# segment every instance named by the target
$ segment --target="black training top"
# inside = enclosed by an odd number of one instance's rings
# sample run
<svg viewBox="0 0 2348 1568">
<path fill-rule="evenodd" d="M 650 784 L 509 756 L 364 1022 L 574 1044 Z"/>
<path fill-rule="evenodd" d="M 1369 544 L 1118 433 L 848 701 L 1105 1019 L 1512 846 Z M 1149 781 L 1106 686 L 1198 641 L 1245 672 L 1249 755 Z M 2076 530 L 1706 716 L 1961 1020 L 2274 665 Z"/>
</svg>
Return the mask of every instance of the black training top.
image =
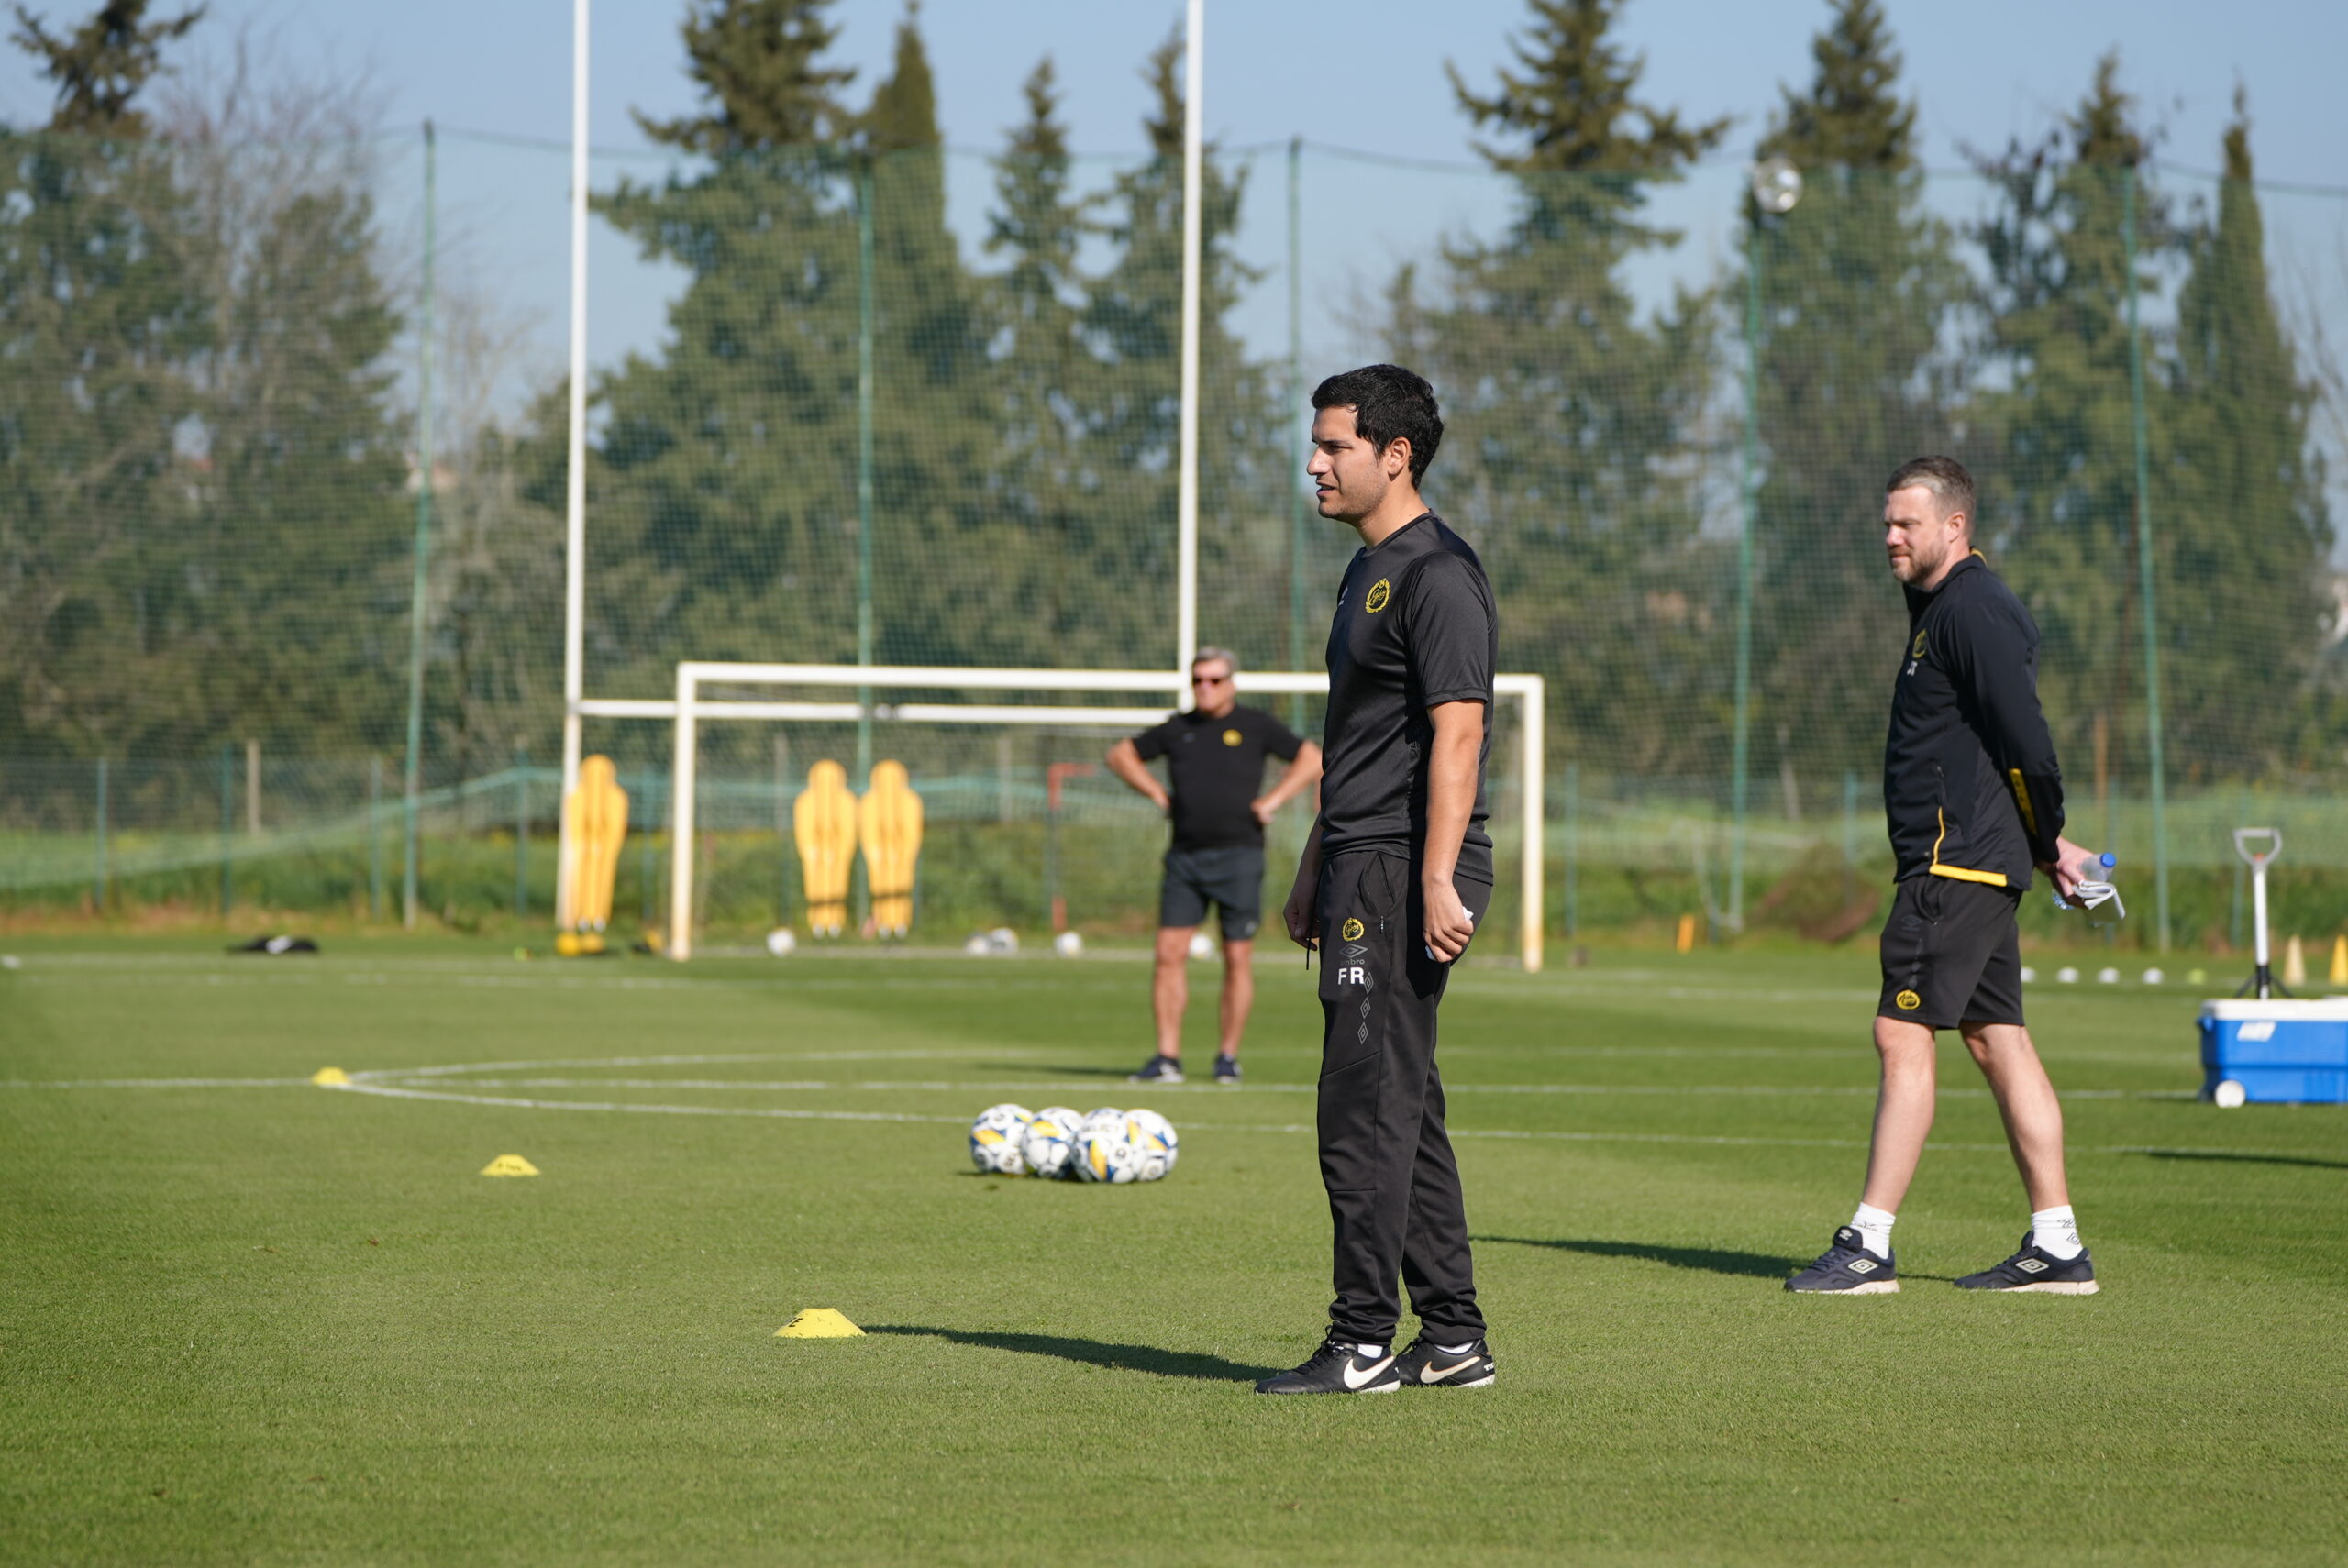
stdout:
<svg viewBox="0 0 2348 1568">
<path fill-rule="evenodd" d="M 1432 705 L 1456 701 L 1479 701 L 1485 709 L 1473 809 L 1457 861 L 1456 875 L 1489 884 L 1493 874 L 1484 778 L 1490 745 L 1498 620 L 1490 589 L 1474 550 L 1431 512 L 1354 556 L 1344 579 L 1325 654 L 1331 689 L 1325 720 L 1322 822 L 1324 855 L 1367 847 L 1420 857 L 1425 839 Z"/>
<path fill-rule="evenodd" d="M 1301 746 L 1301 739 L 1270 713 L 1236 705 L 1218 720 L 1195 711 L 1179 713 L 1134 737 L 1135 747 L 1144 761 L 1167 756 L 1171 796 L 1172 847 L 1177 850 L 1264 845 L 1264 831 L 1249 808 L 1261 790 L 1266 756 L 1292 760 Z"/>
<path fill-rule="evenodd" d="M 1935 591 L 1905 590 L 1911 622 L 1891 706 L 1884 773 L 1885 810 L 1899 879 L 1927 874 L 2021 889 L 2029 888 L 2033 863 L 2053 863 L 2065 818 L 2059 764 L 2034 689 L 2039 632 L 2025 607 L 1977 552 L 1955 565 Z"/>
</svg>

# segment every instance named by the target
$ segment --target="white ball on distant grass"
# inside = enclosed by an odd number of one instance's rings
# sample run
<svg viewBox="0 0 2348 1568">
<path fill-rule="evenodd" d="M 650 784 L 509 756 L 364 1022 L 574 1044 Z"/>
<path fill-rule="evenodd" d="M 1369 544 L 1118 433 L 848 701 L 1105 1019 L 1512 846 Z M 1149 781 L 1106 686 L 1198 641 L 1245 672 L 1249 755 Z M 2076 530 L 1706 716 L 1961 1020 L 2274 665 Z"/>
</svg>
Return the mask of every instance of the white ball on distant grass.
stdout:
<svg viewBox="0 0 2348 1568">
<path fill-rule="evenodd" d="M 1084 942 L 1080 933 L 1072 929 L 1060 933 L 1054 940 L 1054 950 L 1059 956 L 1071 958 L 1080 956 L 1084 950 Z"/>
<path fill-rule="evenodd" d="M 795 933 L 789 927 L 777 927 L 767 934 L 765 944 L 770 954 L 778 957 L 788 955 L 795 951 L 796 944 Z"/>
<path fill-rule="evenodd" d="M 1194 931 L 1189 943 L 1189 958 L 1195 960 L 1211 960 L 1215 955 L 1215 944 L 1204 931 Z"/>
<path fill-rule="evenodd" d="M 1032 1175 L 1047 1179 L 1071 1176 L 1076 1132 L 1084 1119 L 1077 1112 L 1066 1107 L 1048 1106 L 1034 1113 L 1023 1139 L 1022 1153 L 1027 1169 Z"/>
<path fill-rule="evenodd" d="M 2075 967 L 2066 966 L 2056 971 L 2055 977 L 2058 983 L 2068 985 L 2077 983 L 2079 978 L 2079 971 Z"/>
<path fill-rule="evenodd" d="M 1179 1137 L 1171 1122 L 1160 1114 L 1145 1109 L 1135 1109 L 1125 1112 L 1129 1133 L 1142 1151 L 1143 1165 L 1140 1179 L 1147 1181 L 1159 1179 L 1172 1171 L 1179 1158 Z"/>
<path fill-rule="evenodd" d="M 2121 979 L 2121 973 L 2117 967 L 2107 966 L 2099 970 L 2096 977 L 2098 983 L 2110 985 L 2119 983 Z"/>
<path fill-rule="evenodd" d="M 2165 983 L 2165 972 L 2156 966 L 2144 969 L 2142 977 L 2142 983 L 2150 986 L 2157 986 Z"/>
<path fill-rule="evenodd" d="M 21 959 L 17 955 L 0 955 L 0 969 L 15 970 L 21 967 Z"/>
<path fill-rule="evenodd" d="M 2247 1100 L 2245 1087 L 2238 1081 L 2228 1079 L 2217 1084 L 2212 1092 L 2212 1101 L 2216 1106 L 2225 1109 L 2234 1109 L 2242 1107 Z"/>
<path fill-rule="evenodd" d="M 2030 966 L 2022 966 L 2020 972 L 2020 977 L 2022 983 L 2027 984 L 2036 983 L 2037 974 L 2034 968 Z"/>
<path fill-rule="evenodd" d="M 972 1121 L 969 1136 L 969 1149 L 974 1166 L 983 1173 L 1013 1176 L 1025 1174 L 1024 1145 L 1034 1113 L 1013 1102 L 990 1107 Z"/>
</svg>

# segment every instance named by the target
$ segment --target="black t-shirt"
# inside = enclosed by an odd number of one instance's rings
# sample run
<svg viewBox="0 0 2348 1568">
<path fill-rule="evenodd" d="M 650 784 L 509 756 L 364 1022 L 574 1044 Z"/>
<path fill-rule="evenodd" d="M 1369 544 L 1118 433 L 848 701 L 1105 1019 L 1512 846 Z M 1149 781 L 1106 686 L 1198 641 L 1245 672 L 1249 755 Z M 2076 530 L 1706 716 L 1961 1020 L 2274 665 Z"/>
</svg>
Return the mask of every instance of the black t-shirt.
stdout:
<svg viewBox="0 0 2348 1568">
<path fill-rule="evenodd" d="M 1269 713 L 1238 705 L 1218 719 L 1197 712 L 1180 712 L 1133 738 L 1142 760 L 1168 757 L 1171 797 L 1172 846 L 1177 849 L 1263 845 L 1265 833 L 1249 807 L 1261 791 L 1266 756 L 1292 760 L 1302 744 L 1299 736 Z"/>
<path fill-rule="evenodd" d="M 1425 842 L 1429 752 L 1434 731 L 1427 708 L 1456 700 L 1485 704 L 1474 805 L 1457 863 L 1457 876 L 1490 884 L 1494 875 L 1484 778 L 1490 746 L 1498 621 L 1490 586 L 1474 550 L 1431 512 L 1356 555 L 1346 569 L 1325 653 L 1331 685 L 1324 740 L 1323 853 L 1377 847 L 1418 858 Z"/>
</svg>

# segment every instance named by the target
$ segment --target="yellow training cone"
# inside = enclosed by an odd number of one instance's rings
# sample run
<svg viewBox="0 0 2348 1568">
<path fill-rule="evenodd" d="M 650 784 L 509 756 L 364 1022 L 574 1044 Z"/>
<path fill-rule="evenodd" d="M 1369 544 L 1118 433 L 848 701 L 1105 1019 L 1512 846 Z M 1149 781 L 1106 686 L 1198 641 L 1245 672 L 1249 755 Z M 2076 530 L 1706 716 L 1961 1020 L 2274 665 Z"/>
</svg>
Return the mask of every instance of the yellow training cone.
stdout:
<svg viewBox="0 0 2348 1568">
<path fill-rule="evenodd" d="M 2328 980 L 2333 987 L 2348 987 L 2348 936 L 2336 936 L 2332 948 Z"/>
<path fill-rule="evenodd" d="M 2303 987 L 2307 984 L 2304 947 L 2300 937 L 2294 935 L 2287 939 L 2285 956 L 2283 982 L 2286 987 Z"/>
<path fill-rule="evenodd" d="M 775 1337 L 794 1338 L 831 1338 L 863 1337 L 864 1331 L 837 1310 L 829 1309 L 806 1309 L 776 1331 Z"/>
<path fill-rule="evenodd" d="M 349 1077 L 342 1068 L 327 1066 L 313 1075 L 309 1081 L 318 1087 L 330 1087 L 348 1086 L 351 1081 Z"/>
<path fill-rule="evenodd" d="M 509 1154 L 499 1155 L 479 1173 L 485 1176 L 535 1176 L 540 1174 L 537 1168 L 521 1155 Z"/>
</svg>

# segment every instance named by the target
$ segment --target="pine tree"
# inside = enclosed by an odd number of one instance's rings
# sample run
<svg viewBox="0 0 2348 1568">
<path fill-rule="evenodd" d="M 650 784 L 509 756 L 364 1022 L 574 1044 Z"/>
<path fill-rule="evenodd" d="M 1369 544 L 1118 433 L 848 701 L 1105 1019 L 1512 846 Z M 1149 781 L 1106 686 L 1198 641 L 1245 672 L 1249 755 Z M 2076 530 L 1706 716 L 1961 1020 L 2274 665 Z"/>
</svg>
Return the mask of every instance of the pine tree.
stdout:
<svg viewBox="0 0 2348 1568">
<path fill-rule="evenodd" d="M 759 149 L 797 149 L 839 139 L 849 120 L 836 95 L 854 80 L 854 71 L 818 63 L 836 40 L 838 28 L 825 18 L 833 0 L 694 0 L 681 29 L 692 76 L 706 101 L 702 113 L 660 122 L 636 113 L 637 122 L 651 140 L 694 152 L 721 156 Z"/>
<path fill-rule="evenodd" d="M 173 485 L 176 434 L 199 406 L 185 366 L 205 345 L 209 326 L 191 288 L 190 229 L 163 151 L 149 143 L 137 95 L 162 67 L 162 47 L 186 34 L 201 13 L 150 25 L 140 3 L 106 5 L 64 39 L 52 35 L 20 6 L 16 39 L 55 88 L 54 116 L 45 131 L 0 133 L 0 348 L 9 370 L 0 380 L 0 743 L 83 755 L 150 741 L 159 715 L 184 715 L 168 687 L 198 679 L 184 657 L 167 657 L 175 611 L 166 601 L 191 589 L 183 491 Z"/>
<path fill-rule="evenodd" d="M 1641 218 L 1652 186 L 1669 182 L 1726 134 L 1725 120 L 1694 124 L 1640 97 L 1642 65 L 1611 35 L 1622 0 L 1531 0 L 1532 22 L 1493 92 L 1479 94 L 1453 74 L 1458 104 L 1478 126 L 1501 135 L 1480 150 L 1514 185 L 1516 214 L 1501 237 L 1447 248 L 1430 289 L 1407 268 L 1390 295 L 1389 352 L 1433 381 L 1450 428 L 1430 479 L 1431 498 L 1482 550 L 1501 602 L 1504 663 L 1551 674 L 1557 731 L 1585 757 L 1651 775 L 1719 771 L 1728 664 L 1720 551 L 1697 533 L 1702 507 L 1685 460 L 1713 372 L 1706 332 L 1709 301 L 1682 294 L 1657 320 L 1643 320 L 1621 272 L 1634 255 L 1677 238 Z"/>
<path fill-rule="evenodd" d="M 1997 206 L 1976 232 L 1988 263 L 1984 381 L 1997 388 L 1975 402 L 1991 455 L 1982 466 L 1978 545 L 2030 606 L 2043 634 L 2039 685 L 2061 748 L 2077 759 L 2088 733 L 2109 733 L 2111 756 L 2137 758 L 2146 756 L 2128 297 L 2153 295 L 2154 268 L 2181 244 L 2166 202 L 2143 176 L 2147 143 L 2135 120 L 2133 99 L 2120 87 L 2116 54 L 2099 61 L 2086 97 L 2050 137 L 1981 163 L 1999 193 Z M 2149 447 L 2156 453 L 2170 447 L 2174 405 L 2154 376 L 2164 348 L 2151 312 L 2143 304 Z M 2132 201 L 2138 259 L 2131 272 L 2126 235 Z"/>
<path fill-rule="evenodd" d="M 1915 107 L 1899 94 L 1900 61 L 1877 0 L 1830 0 L 1830 19 L 1812 42 L 1813 77 L 1802 91 L 1788 89 L 1756 150 L 1792 160 L 1805 179 L 1802 197 L 1791 214 L 1771 218 L 1746 203 L 1747 263 L 1758 267 L 1761 296 L 1757 421 L 1765 475 L 1758 497 L 1755 734 L 1786 734 L 1813 779 L 1866 767 L 1880 741 L 1880 714 L 1819 672 L 1865 668 L 1902 637 L 1905 607 L 1869 540 L 1853 528 L 1873 512 L 1884 476 L 1905 458 L 1949 449 L 1958 370 L 1944 348 L 1948 326 L 1971 292 L 1949 228 L 1922 213 L 1922 177 L 1914 145 Z"/>
<path fill-rule="evenodd" d="M 2333 536 L 2309 426 L 2312 398 L 2276 314 L 2266 271 L 2263 221 L 2254 177 L 2246 101 L 2238 91 L 2234 119 L 2222 136 L 2224 175 L 2214 217 L 2191 234 L 2191 267 L 2178 298 L 2174 440 L 2157 471 L 2153 498 L 2166 710 L 2180 772 L 2266 770 L 2330 756 L 2327 746 L 2308 756 L 2290 755 L 2322 642 L 2322 580 Z"/>
<path fill-rule="evenodd" d="M 1005 335 L 990 373 L 996 389 L 1000 448 L 990 478 L 991 505 L 1006 525 L 996 535 L 1008 581 L 999 602 L 1020 622 L 1036 628 L 1056 661 L 1076 647 L 1103 658 L 1120 651 L 1097 640 L 1100 608 L 1116 586 L 1091 573 L 1102 549 L 1103 487 L 1087 458 L 1102 378 L 1084 339 L 1085 282 L 1078 267 L 1078 250 L 1092 226 L 1090 201 L 1072 191 L 1072 171 L 1052 61 L 1047 54 L 1022 87 L 1026 112 L 998 160 L 986 249 L 1008 262 L 993 283 L 991 315 Z"/>
<path fill-rule="evenodd" d="M 657 358 L 631 358 L 596 388 L 609 420 L 594 456 L 590 613 L 597 684 L 615 690 L 660 690 L 678 657 L 769 657 L 782 640 L 809 659 L 854 659 L 855 483 L 859 259 L 854 171 L 847 149 L 814 141 L 853 128 L 855 115 L 835 96 L 849 77 L 823 60 L 835 31 L 824 19 L 829 0 L 701 0 L 683 25 L 691 72 L 706 100 L 698 116 L 644 126 L 648 136 L 710 159 L 652 186 L 630 182 L 597 205 L 649 259 L 686 269 L 691 279 L 670 312 L 670 338 Z M 559 502 L 559 424 L 545 431 L 554 449 L 534 500 Z"/>
</svg>

